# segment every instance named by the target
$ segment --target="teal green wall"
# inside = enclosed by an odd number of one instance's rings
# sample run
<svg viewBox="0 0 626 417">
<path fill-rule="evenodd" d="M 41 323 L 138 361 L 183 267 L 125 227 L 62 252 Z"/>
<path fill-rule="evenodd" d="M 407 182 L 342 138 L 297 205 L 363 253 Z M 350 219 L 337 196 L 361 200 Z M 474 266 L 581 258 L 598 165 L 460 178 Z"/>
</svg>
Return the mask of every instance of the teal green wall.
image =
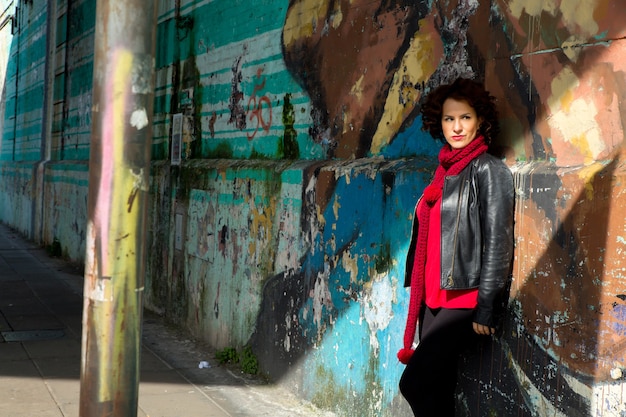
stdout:
<svg viewBox="0 0 626 417">
<path fill-rule="evenodd" d="M 184 151 L 185 158 L 226 158 L 282 159 L 290 155 L 285 150 L 285 136 L 292 137 L 299 149 L 296 159 L 320 159 L 325 157 L 325 148 L 312 140 L 307 132 L 310 126 L 310 101 L 285 67 L 280 44 L 282 25 L 286 11 L 286 3 L 267 1 L 212 1 L 199 5 L 183 4 L 177 24 L 175 10 L 161 10 L 157 34 L 157 76 L 155 110 L 155 139 L 153 149 L 154 158 L 166 158 L 171 113 L 183 112 L 194 131 L 186 136 Z M 292 106 L 297 107 L 292 125 L 295 133 L 287 132 L 281 122 L 285 114 L 291 111 Z M 242 13 L 242 7 L 248 17 L 240 24 L 232 24 Z M 193 98 L 177 97 L 184 90 L 193 92 Z M 171 73 L 179 73 L 179 78 L 172 78 Z M 265 130 L 263 124 L 272 125 Z M 234 98 L 240 92 L 240 99 Z"/>
</svg>

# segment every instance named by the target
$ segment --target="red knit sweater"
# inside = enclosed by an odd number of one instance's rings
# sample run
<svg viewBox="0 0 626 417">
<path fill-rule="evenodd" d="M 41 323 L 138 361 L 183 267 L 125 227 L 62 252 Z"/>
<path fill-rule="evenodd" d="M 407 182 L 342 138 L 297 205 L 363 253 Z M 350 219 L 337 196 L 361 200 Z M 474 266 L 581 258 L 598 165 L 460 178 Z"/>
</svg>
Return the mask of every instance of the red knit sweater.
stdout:
<svg viewBox="0 0 626 417">
<path fill-rule="evenodd" d="M 478 289 L 462 290 L 442 290 L 440 285 L 441 269 L 441 198 L 431 208 L 429 220 L 429 228 L 426 261 L 425 274 L 425 302 L 428 307 L 433 308 L 449 308 L 447 309 L 461 308 L 474 309 L 477 305 Z M 424 204 L 421 200 L 419 204 Z"/>
</svg>

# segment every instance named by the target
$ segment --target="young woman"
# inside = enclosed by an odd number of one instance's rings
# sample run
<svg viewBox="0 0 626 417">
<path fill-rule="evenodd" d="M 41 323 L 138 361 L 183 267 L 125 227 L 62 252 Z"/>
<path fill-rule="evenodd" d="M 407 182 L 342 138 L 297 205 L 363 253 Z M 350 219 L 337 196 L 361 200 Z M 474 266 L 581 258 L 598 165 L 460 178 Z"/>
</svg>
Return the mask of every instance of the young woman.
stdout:
<svg viewBox="0 0 626 417">
<path fill-rule="evenodd" d="M 444 143 L 439 155 L 439 163 L 431 184 L 427 186 L 418 202 L 406 268 L 405 285 L 411 287 L 409 309 L 403 349 L 398 352 L 398 359 L 407 365 L 400 381 L 400 389 L 417 417 L 454 417 L 458 359 L 464 348 L 478 341 L 478 335 L 491 335 L 495 333 L 511 269 L 513 249 L 514 187 L 511 172 L 503 161 L 488 153 L 491 140 L 498 132 L 497 112 L 494 99 L 480 83 L 466 79 L 458 79 L 451 84 L 440 86 L 428 95 L 422 107 L 423 129 Z M 415 347 L 415 334 L 419 322 L 419 341 Z"/>
</svg>

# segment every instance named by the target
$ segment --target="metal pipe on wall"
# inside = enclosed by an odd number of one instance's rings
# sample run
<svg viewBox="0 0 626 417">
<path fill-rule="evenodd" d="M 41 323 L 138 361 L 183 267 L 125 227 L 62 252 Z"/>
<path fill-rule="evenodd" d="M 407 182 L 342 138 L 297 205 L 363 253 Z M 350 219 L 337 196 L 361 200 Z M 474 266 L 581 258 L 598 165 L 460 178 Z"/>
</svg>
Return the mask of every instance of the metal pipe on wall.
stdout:
<svg viewBox="0 0 626 417">
<path fill-rule="evenodd" d="M 56 65 L 57 7 L 51 2 L 46 2 L 46 57 L 44 67 L 44 76 L 42 116 L 40 143 L 40 159 L 33 168 L 33 195 L 31 221 L 31 239 L 40 244 L 45 242 L 44 231 L 44 217 L 46 196 L 45 177 L 45 170 L 51 156 L 51 145 L 54 104 L 54 86 Z"/>
<path fill-rule="evenodd" d="M 82 346 L 80 404 L 80 417 L 115 416 L 137 416 L 145 260 L 146 215 L 150 169 L 154 86 L 154 66 L 156 19 L 156 2 L 136 0 L 99 0 L 96 7 L 91 148 L 90 158 Z"/>
</svg>

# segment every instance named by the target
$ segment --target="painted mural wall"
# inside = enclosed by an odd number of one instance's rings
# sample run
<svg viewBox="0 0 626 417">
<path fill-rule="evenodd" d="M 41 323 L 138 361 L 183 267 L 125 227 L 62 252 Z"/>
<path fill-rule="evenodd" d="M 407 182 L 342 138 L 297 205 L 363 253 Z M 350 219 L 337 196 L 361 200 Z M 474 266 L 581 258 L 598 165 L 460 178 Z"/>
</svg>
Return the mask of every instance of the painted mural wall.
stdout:
<svg viewBox="0 0 626 417">
<path fill-rule="evenodd" d="M 516 180 L 516 249 L 509 311 L 502 336 L 467 352 L 458 393 L 459 416 L 622 416 L 626 411 L 626 292 L 625 277 L 624 124 L 626 120 L 626 3 L 607 0 L 503 1 L 242 0 L 164 1 L 159 3 L 149 245 L 145 305 L 217 348 L 251 346 L 266 374 L 319 406 L 343 416 L 410 416 L 396 386 L 403 368 L 395 356 L 401 344 L 409 293 L 401 284 L 414 204 L 432 174 L 440 146 L 420 130 L 419 102 L 432 87 L 460 76 L 480 78 L 498 99 L 503 131 L 497 143 Z M 22 28 L 12 39 L 3 93 L 6 97 L 0 152 L 0 220 L 47 245 L 56 240 L 68 259 L 84 260 L 95 1 L 33 2 L 20 4 Z"/>
<path fill-rule="evenodd" d="M 253 2 L 245 6 L 263 28 L 266 14 L 280 15 L 271 37 L 242 35 L 248 26 L 229 29 L 228 16 L 239 5 L 213 2 L 206 7 L 225 27 L 193 33 L 203 21 L 204 7 L 180 8 L 189 26 L 181 58 L 159 70 L 178 75 L 186 95 L 177 101 L 173 92 L 169 112 L 185 114 L 184 152 L 185 158 L 247 158 L 247 162 L 196 162 L 194 178 L 162 168 L 154 195 L 173 195 L 154 210 L 169 210 L 168 225 L 153 224 L 158 233 L 175 232 L 170 242 L 156 237 L 157 270 L 170 261 L 170 284 L 154 279 L 153 303 L 185 317 L 190 328 L 218 347 L 252 344 L 268 374 L 298 388 L 307 399 L 345 415 L 408 415 L 396 389 L 401 368 L 395 358 L 406 310 L 407 292 L 400 286 L 412 208 L 421 188 L 427 183 L 438 146 L 420 132 L 419 103 L 425 92 L 460 75 L 481 78 L 499 99 L 504 131 L 499 144 L 517 179 L 517 249 L 510 311 L 503 337 L 468 354 L 459 399 L 464 415 L 618 415 L 625 410 L 622 378 L 624 285 L 622 281 L 623 209 L 620 181 L 624 112 L 624 28 L 618 16 L 625 14 L 619 4 L 605 1 L 571 2 L 450 2 L 292 1 L 286 4 Z M 294 163 L 259 163 L 258 158 L 300 160 Z M 286 200 L 283 177 L 287 171 L 293 180 Z M 210 85 L 186 85 L 184 80 L 207 79 Z M 187 294 L 183 309 L 176 302 L 181 291 Z M 173 258 L 168 254 L 180 239 Z"/>
</svg>

